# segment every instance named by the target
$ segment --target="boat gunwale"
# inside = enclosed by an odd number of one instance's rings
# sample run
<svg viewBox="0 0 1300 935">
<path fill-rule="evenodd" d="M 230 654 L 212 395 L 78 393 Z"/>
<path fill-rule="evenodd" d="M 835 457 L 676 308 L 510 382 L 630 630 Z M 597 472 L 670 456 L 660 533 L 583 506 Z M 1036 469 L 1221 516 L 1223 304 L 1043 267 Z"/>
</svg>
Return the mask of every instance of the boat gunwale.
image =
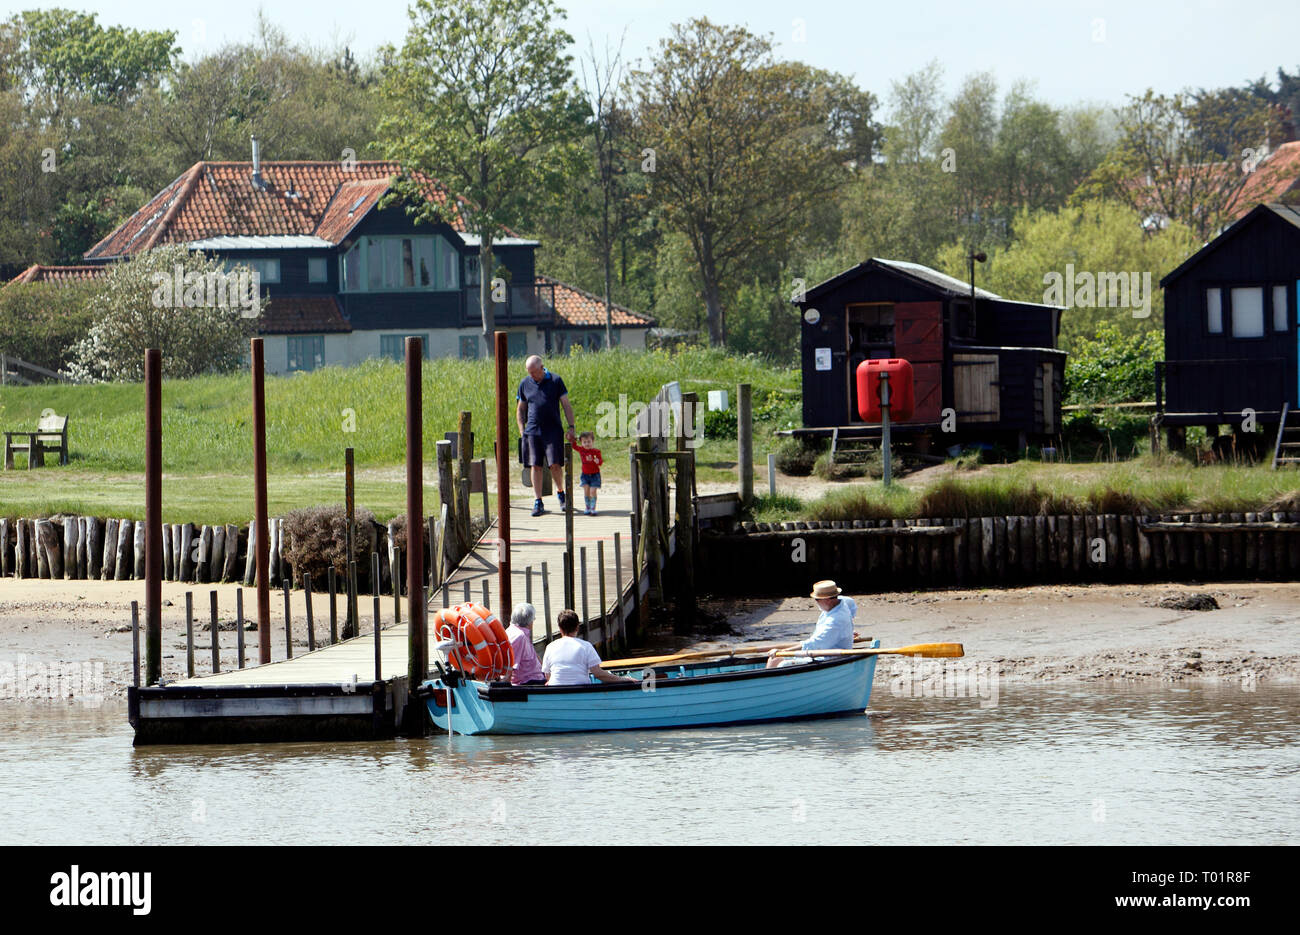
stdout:
<svg viewBox="0 0 1300 935">
<path fill-rule="evenodd" d="M 677 687 L 713 684 L 821 671 L 874 659 L 875 655 L 864 654 L 859 656 L 841 656 L 796 665 L 772 668 L 756 668 L 735 672 L 679 678 L 668 678 L 655 681 L 656 691 Z M 479 683 L 477 694 L 480 699 L 494 703 L 509 703 L 526 702 L 532 693 L 544 697 L 567 694 L 596 694 L 621 691 L 643 691 L 643 682 L 639 680 L 611 683 L 599 682 L 588 685 L 544 686 L 508 686 Z M 713 666 L 726 663 L 726 659 L 692 663 L 692 665 Z M 619 666 L 620 671 L 635 667 Z"/>
</svg>

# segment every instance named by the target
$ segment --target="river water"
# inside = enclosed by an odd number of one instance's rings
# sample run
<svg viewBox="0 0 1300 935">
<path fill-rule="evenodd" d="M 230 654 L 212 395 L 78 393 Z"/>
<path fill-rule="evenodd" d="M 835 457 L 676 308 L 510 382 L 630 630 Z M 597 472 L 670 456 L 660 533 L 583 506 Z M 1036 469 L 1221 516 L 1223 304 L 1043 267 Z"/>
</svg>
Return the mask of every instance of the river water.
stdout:
<svg viewBox="0 0 1300 935">
<path fill-rule="evenodd" d="M 6 704 L 0 708 L 0 844 L 604 842 L 635 844 L 736 843 L 1155 844 L 1300 842 L 1300 685 L 1131 685 L 1003 683 L 996 698 L 902 697 L 881 677 L 866 715 L 805 722 L 708 729 L 530 737 L 445 737 L 365 743 L 133 748 L 124 705 Z"/>
</svg>

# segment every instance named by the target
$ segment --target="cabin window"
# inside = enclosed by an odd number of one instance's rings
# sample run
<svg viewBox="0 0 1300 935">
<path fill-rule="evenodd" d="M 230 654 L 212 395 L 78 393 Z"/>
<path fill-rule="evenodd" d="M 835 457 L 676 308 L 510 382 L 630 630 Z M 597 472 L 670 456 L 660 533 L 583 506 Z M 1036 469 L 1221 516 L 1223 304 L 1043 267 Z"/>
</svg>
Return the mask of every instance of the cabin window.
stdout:
<svg viewBox="0 0 1300 935">
<path fill-rule="evenodd" d="M 428 333 L 416 334 L 380 335 L 380 356 L 400 362 L 405 360 L 405 349 L 404 342 L 406 337 L 415 337 L 421 339 L 423 356 L 427 361 L 430 357 L 429 338 Z"/>
<path fill-rule="evenodd" d="M 1272 291 L 1273 329 L 1277 332 L 1284 332 L 1288 331 L 1289 321 L 1287 299 L 1287 287 L 1283 285 L 1274 285 Z"/>
<path fill-rule="evenodd" d="M 308 260 L 308 281 L 311 283 L 323 283 L 327 281 L 327 265 L 326 258 L 322 257 L 310 257 Z"/>
<path fill-rule="evenodd" d="M 342 264 L 342 291 L 447 291 L 459 289 L 459 252 L 443 237 L 364 237 L 344 254 Z"/>
<path fill-rule="evenodd" d="M 1258 338 L 1264 336 L 1264 296 L 1262 287 L 1232 288 L 1231 298 L 1232 336 L 1236 338 Z"/>
<path fill-rule="evenodd" d="M 246 264 L 256 273 L 260 276 L 260 282 L 263 284 L 280 282 L 280 259 L 250 259 L 236 261 L 242 264 Z"/>
<path fill-rule="evenodd" d="M 316 336 L 291 336 L 287 338 L 287 370 L 292 371 L 312 371 L 324 365 L 324 336 Z"/>
<path fill-rule="evenodd" d="M 1210 288 L 1206 290 L 1207 324 L 1208 333 L 1220 335 L 1223 331 L 1221 288 Z"/>
</svg>

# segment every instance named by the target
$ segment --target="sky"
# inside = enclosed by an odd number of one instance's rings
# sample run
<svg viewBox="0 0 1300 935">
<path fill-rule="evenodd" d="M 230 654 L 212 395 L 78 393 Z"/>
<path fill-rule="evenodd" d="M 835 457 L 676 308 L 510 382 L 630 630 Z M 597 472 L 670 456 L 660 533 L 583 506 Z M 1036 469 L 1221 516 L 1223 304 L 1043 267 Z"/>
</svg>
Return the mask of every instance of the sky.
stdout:
<svg viewBox="0 0 1300 935">
<path fill-rule="evenodd" d="M 1028 79 L 1035 84 L 1037 96 L 1058 107 L 1082 103 L 1117 105 L 1150 87 L 1167 94 L 1184 88 L 1238 85 L 1261 76 L 1273 79 L 1279 66 L 1293 73 L 1300 64 L 1300 4 L 1292 0 L 1262 0 L 1253 4 L 1228 0 L 1086 0 L 987 0 L 983 3 L 855 0 L 561 0 L 566 28 L 583 51 L 589 35 L 599 49 L 624 37 L 625 59 L 644 59 L 674 24 L 702 14 L 719 23 L 742 25 L 773 38 L 778 55 L 851 76 L 859 86 L 886 101 L 891 84 L 936 58 L 943 65 L 948 94 L 973 72 L 991 70 L 1004 90 L 1014 81 Z M 385 43 L 400 44 L 407 27 L 407 0 L 223 0 L 219 3 L 166 0 L 23 0 L 0 0 L 2 16 L 38 6 L 62 6 L 98 13 L 100 23 L 176 31 L 185 59 L 252 36 L 259 9 L 293 39 L 317 46 L 349 45 L 360 59 Z"/>
</svg>

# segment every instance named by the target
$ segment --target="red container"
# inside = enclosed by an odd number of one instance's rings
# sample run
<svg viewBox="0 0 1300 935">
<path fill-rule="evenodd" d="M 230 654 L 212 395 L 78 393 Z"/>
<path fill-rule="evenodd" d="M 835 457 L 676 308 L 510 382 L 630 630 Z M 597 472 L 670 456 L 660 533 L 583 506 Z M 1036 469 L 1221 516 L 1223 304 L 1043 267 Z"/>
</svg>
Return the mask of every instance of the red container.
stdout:
<svg viewBox="0 0 1300 935">
<path fill-rule="evenodd" d="M 891 422 L 900 422 L 911 418 L 914 411 L 914 388 L 913 369 L 911 363 L 902 359 L 874 359 L 861 362 L 856 371 L 856 384 L 858 413 L 863 420 L 870 423 L 882 422 L 882 413 L 880 397 L 881 373 L 888 373 L 889 395 L 890 402 L 889 411 Z"/>
</svg>

